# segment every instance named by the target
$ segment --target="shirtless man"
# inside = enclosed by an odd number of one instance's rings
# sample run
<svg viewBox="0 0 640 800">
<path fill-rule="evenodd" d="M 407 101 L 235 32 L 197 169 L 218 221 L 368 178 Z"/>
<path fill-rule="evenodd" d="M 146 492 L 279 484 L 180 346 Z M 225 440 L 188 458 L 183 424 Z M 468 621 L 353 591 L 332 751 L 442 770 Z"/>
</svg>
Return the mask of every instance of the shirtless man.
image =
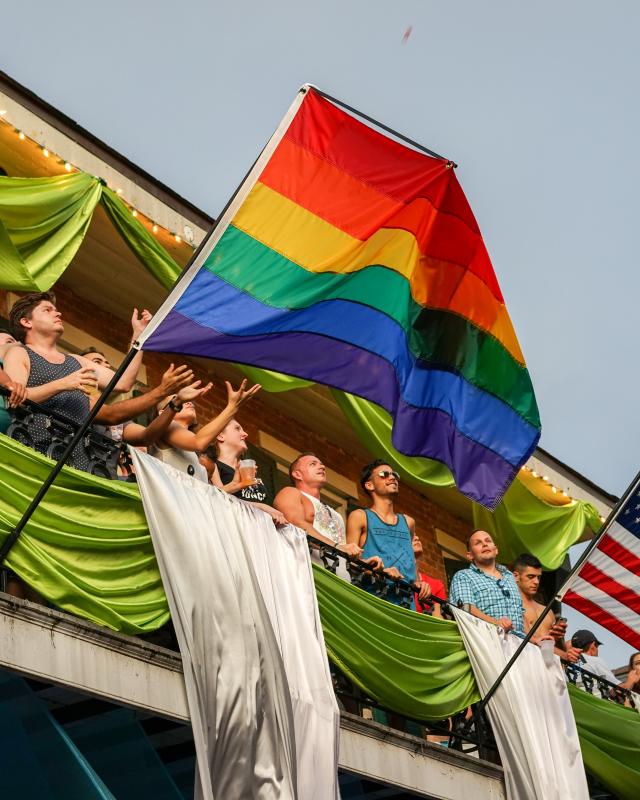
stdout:
<svg viewBox="0 0 640 800">
<path fill-rule="evenodd" d="M 321 501 L 320 492 L 327 482 L 326 467 L 314 453 L 306 452 L 297 456 L 289 467 L 289 476 L 293 485 L 282 489 L 275 497 L 274 506 L 291 524 L 302 529 L 309 535 L 336 548 L 347 555 L 359 557 L 363 550 L 356 544 L 346 544 L 344 523 L 341 516 L 333 509 Z"/>
<path fill-rule="evenodd" d="M 536 600 L 539 589 L 542 572 L 542 567 L 540 562 L 535 556 L 525 553 L 517 558 L 513 566 L 513 572 L 520 594 L 524 611 L 524 633 L 528 632 L 538 619 L 545 607 Z M 532 641 L 538 645 L 542 639 L 554 638 L 556 644 L 554 652 L 563 659 L 572 662 L 577 662 L 581 651 L 574 647 L 565 648 L 566 620 L 556 622 L 554 613 L 549 611 L 538 628 Z"/>
</svg>

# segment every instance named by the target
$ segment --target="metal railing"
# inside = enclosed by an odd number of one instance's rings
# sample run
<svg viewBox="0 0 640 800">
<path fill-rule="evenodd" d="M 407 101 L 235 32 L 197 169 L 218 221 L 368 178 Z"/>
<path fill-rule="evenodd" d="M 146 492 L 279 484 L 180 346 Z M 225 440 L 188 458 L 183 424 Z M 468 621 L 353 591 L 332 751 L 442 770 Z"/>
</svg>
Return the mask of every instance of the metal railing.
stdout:
<svg viewBox="0 0 640 800">
<path fill-rule="evenodd" d="M 565 672 L 568 682 L 595 696 L 622 705 L 627 705 L 638 710 L 633 692 L 614 683 L 601 676 L 591 672 L 580 664 L 567 662 L 563 662 Z"/>
<path fill-rule="evenodd" d="M 70 440 L 78 429 L 80 424 L 61 413 L 52 411 L 33 401 L 26 401 L 23 405 L 8 410 L 12 417 L 12 421 L 7 430 L 6 435 L 56 461 L 60 458 Z M 116 441 L 108 435 L 90 427 L 78 446 L 82 449 L 87 466 L 85 470 L 91 474 L 109 479 L 116 479 L 118 464 L 124 452 L 123 444 Z M 47 442 L 38 444 L 34 438 L 35 423 L 44 424 Z M 0 394 L 6 397 L 9 393 L 6 388 L 0 386 Z"/>
</svg>

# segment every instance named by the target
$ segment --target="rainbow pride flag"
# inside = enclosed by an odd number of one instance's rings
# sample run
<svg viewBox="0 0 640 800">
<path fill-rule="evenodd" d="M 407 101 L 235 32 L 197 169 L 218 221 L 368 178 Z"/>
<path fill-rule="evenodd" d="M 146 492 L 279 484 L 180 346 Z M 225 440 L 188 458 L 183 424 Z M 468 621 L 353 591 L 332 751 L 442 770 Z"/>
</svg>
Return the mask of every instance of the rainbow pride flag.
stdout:
<svg viewBox="0 0 640 800">
<path fill-rule="evenodd" d="M 198 355 L 260 367 L 318 382 L 362 397 L 385 408 L 393 417 L 393 444 L 401 453 L 440 460 L 450 468 L 460 490 L 476 501 L 493 508 L 539 440 L 540 421 L 531 381 L 480 231 L 450 162 L 423 154 L 388 137 L 343 111 L 311 87 L 305 87 L 191 266 L 145 332 L 144 349 Z"/>
</svg>

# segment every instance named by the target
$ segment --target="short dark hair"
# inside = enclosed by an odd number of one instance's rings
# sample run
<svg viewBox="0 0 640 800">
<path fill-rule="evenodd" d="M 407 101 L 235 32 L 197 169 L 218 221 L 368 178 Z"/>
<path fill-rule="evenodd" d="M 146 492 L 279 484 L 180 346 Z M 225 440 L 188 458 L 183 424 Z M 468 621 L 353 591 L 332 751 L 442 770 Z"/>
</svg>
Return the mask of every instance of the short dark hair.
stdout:
<svg viewBox="0 0 640 800">
<path fill-rule="evenodd" d="M 369 490 L 365 489 L 365 485 L 370 479 L 374 470 L 380 466 L 389 464 L 388 460 L 376 459 L 363 467 L 361 471 L 359 482 L 361 487 L 366 494 L 370 494 Z"/>
<path fill-rule="evenodd" d="M 538 569 L 542 569 L 542 565 L 538 558 L 529 553 L 521 553 L 515 560 L 513 564 L 512 570 L 519 572 L 528 567 Z"/>
<path fill-rule="evenodd" d="M 50 302 L 56 306 L 56 298 L 54 292 L 39 292 L 25 295 L 16 301 L 11 308 L 9 316 L 9 321 L 15 337 L 21 342 L 25 342 L 26 331 L 24 327 L 19 323 L 22 318 L 31 319 L 33 311 L 41 302 Z"/>
<path fill-rule="evenodd" d="M 298 454 L 292 462 L 290 463 L 288 472 L 290 481 L 293 486 L 295 484 L 295 480 L 293 477 L 293 472 L 296 468 L 299 462 L 303 457 L 310 456 L 317 458 L 319 457 L 313 452 L 311 451 L 305 451 Z"/>
<path fill-rule="evenodd" d="M 106 357 L 104 352 L 94 346 L 90 346 L 82 350 L 78 355 L 84 356 L 95 353 Z"/>
</svg>

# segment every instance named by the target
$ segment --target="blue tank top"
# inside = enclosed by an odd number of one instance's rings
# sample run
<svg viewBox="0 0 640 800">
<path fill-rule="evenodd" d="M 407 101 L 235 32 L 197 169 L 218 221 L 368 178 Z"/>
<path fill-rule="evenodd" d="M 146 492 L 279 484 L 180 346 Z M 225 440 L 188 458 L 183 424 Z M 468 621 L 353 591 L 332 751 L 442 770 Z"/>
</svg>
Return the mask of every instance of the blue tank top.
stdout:
<svg viewBox="0 0 640 800">
<path fill-rule="evenodd" d="M 403 575 L 405 581 L 412 582 L 417 579 L 416 564 L 412 544 L 412 538 L 404 515 L 398 513 L 396 524 L 392 525 L 385 522 L 374 512 L 370 509 L 365 510 L 367 525 L 367 536 L 361 557 L 365 559 L 375 555 L 380 556 L 384 562 L 385 568 L 394 567 Z M 386 598 L 392 602 L 400 602 L 390 593 Z"/>
</svg>

